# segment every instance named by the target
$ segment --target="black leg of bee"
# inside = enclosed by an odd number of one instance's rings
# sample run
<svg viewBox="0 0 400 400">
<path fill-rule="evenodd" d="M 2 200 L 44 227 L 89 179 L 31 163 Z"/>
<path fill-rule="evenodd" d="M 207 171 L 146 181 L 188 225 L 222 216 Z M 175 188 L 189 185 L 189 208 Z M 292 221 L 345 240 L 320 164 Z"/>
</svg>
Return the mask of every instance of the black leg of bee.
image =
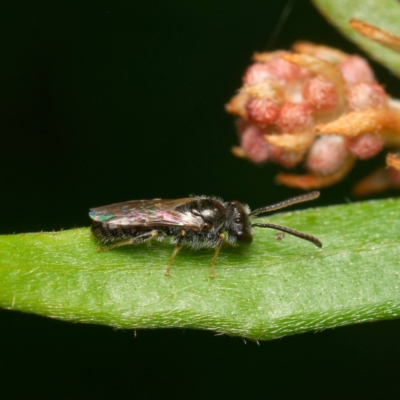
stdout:
<svg viewBox="0 0 400 400">
<path fill-rule="evenodd" d="M 134 238 L 130 238 L 123 240 L 117 242 L 111 245 L 104 247 L 100 247 L 96 250 L 99 251 L 108 250 L 128 245 L 132 245 L 146 241 L 158 236 L 158 232 L 157 231 L 153 231 Z"/>
<path fill-rule="evenodd" d="M 224 233 L 219 235 L 220 239 L 220 240 L 217 245 L 215 251 L 212 261 L 210 277 L 211 278 L 213 279 L 215 276 L 215 270 L 214 266 L 219 253 L 221 247 L 224 241 L 225 237 Z"/>
<path fill-rule="evenodd" d="M 165 275 L 170 276 L 170 268 L 173 261 L 176 256 L 183 245 L 186 233 L 186 231 L 182 230 L 181 230 L 179 239 L 173 253 L 170 258 L 165 274 Z"/>
</svg>

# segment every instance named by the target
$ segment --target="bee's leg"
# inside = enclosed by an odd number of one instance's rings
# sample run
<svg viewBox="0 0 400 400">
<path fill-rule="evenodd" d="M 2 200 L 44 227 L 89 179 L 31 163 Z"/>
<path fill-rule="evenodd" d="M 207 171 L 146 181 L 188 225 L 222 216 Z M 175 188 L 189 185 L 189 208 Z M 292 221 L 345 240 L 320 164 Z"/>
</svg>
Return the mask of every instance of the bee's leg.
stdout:
<svg viewBox="0 0 400 400">
<path fill-rule="evenodd" d="M 225 235 L 221 233 L 219 236 L 220 239 L 216 247 L 213 259 L 212 258 L 212 262 L 211 269 L 210 278 L 214 278 L 215 276 L 215 270 L 214 266 L 219 253 L 221 247 L 224 241 L 225 237 Z"/>
<path fill-rule="evenodd" d="M 104 247 L 100 247 L 96 250 L 99 251 L 108 250 L 128 245 L 132 245 L 150 240 L 154 237 L 158 236 L 158 232 L 156 231 L 152 231 L 142 235 L 132 238 L 125 239 L 117 242 L 111 245 Z"/>
<path fill-rule="evenodd" d="M 170 274 L 170 267 L 174 259 L 183 245 L 186 232 L 185 230 L 181 230 L 180 235 L 173 253 L 170 258 L 168 264 L 165 275 L 166 274 L 168 277 Z"/>
</svg>

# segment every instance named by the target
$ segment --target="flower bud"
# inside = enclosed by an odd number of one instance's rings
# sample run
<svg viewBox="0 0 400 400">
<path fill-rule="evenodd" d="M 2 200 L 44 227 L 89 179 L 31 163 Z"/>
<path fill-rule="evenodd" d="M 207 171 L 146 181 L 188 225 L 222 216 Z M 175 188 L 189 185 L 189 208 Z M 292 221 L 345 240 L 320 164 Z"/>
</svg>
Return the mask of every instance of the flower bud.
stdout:
<svg viewBox="0 0 400 400">
<path fill-rule="evenodd" d="M 343 137 L 336 135 L 324 135 L 316 139 L 310 149 L 307 160 L 307 168 L 314 173 L 322 175 L 327 175 L 332 173 L 339 169 L 345 160 L 348 154 Z"/>
<path fill-rule="evenodd" d="M 304 87 L 303 91 L 303 95 L 304 99 L 310 106 L 313 110 L 318 111 L 329 111 L 335 108 L 337 104 L 338 100 L 337 92 L 335 87 L 332 83 L 325 79 L 318 76 L 314 78 L 307 81 Z"/>
<path fill-rule="evenodd" d="M 357 137 L 347 139 L 347 147 L 351 153 L 361 159 L 367 159 L 372 157 L 379 153 L 382 149 L 384 145 L 384 141 L 381 135 L 373 134 L 365 134 Z"/>
<path fill-rule="evenodd" d="M 250 160 L 256 163 L 261 163 L 267 161 L 269 157 L 270 153 L 269 149 L 270 145 L 265 141 L 264 136 L 265 132 L 257 126 L 253 125 L 248 125 L 240 134 L 241 146 Z"/>
<path fill-rule="evenodd" d="M 347 102 L 350 109 L 354 111 L 362 110 L 370 108 L 383 108 L 387 107 L 388 100 L 388 96 L 382 86 L 376 83 L 372 82 L 362 82 L 351 86 L 348 90 L 347 98 Z"/>
<path fill-rule="evenodd" d="M 345 80 L 347 84 L 351 85 L 362 82 L 374 82 L 375 80 L 373 72 L 367 61 L 363 58 L 357 55 L 348 56 L 344 61 L 339 64 L 339 67 Z"/>
<path fill-rule="evenodd" d="M 271 100 L 260 98 L 252 98 L 246 103 L 246 108 L 249 120 L 254 123 L 261 127 L 266 126 L 275 122 L 279 114 L 279 109 L 275 102 Z"/>
<path fill-rule="evenodd" d="M 277 128 L 282 132 L 295 132 L 304 130 L 311 125 L 313 121 L 310 108 L 307 104 L 296 104 L 288 102 L 282 106 L 280 111 L 279 116 L 276 122 Z"/>
</svg>

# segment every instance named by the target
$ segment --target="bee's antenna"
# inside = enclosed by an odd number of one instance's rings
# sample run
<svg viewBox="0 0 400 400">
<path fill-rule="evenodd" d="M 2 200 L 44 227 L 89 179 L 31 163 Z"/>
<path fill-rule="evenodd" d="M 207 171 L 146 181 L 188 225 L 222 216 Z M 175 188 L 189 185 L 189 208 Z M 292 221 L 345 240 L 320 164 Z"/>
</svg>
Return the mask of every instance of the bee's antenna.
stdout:
<svg viewBox="0 0 400 400">
<path fill-rule="evenodd" d="M 251 225 L 253 227 L 272 228 L 292 235 L 308 241 L 312 243 L 318 247 L 322 247 L 322 243 L 315 237 L 311 235 L 301 232 L 292 229 L 284 226 L 269 223 L 261 224 L 256 223 Z"/>
<path fill-rule="evenodd" d="M 319 197 L 320 193 L 319 191 L 314 191 L 309 193 L 297 196 L 272 205 L 256 209 L 251 212 L 250 212 L 249 216 L 254 216 L 263 213 L 273 211 L 287 207 L 291 205 L 315 199 Z"/>
</svg>

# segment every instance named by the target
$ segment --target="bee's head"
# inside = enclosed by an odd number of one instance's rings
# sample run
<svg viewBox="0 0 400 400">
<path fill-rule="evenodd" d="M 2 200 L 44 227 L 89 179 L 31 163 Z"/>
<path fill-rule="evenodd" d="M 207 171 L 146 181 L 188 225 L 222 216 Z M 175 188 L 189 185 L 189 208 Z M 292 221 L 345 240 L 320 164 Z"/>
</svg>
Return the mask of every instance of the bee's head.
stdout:
<svg viewBox="0 0 400 400">
<path fill-rule="evenodd" d="M 244 205 L 237 201 L 232 201 L 225 204 L 227 216 L 227 224 L 228 240 L 232 242 L 236 242 L 239 244 L 247 245 L 251 243 L 253 239 L 252 234 L 252 230 L 250 220 L 248 215 L 249 211 Z"/>
</svg>

